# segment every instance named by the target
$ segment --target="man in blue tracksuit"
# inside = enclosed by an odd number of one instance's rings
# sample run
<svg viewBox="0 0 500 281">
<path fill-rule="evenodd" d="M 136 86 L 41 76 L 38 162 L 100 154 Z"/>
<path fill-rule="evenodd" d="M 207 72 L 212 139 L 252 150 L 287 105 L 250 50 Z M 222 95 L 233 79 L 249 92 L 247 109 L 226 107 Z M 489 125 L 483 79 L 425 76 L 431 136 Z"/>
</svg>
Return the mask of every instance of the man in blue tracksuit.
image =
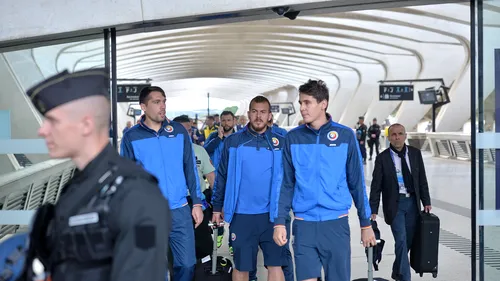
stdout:
<svg viewBox="0 0 500 281">
<path fill-rule="evenodd" d="M 217 131 L 211 133 L 205 142 L 204 147 L 209 155 L 212 162 L 213 166 L 217 169 L 220 159 L 224 140 L 230 135 L 235 132 L 234 127 L 234 114 L 230 111 L 223 111 L 220 116 L 221 123 Z"/>
<path fill-rule="evenodd" d="M 142 109 L 145 113 L 140 123 L 128 130 L 122 138 L 121 149 L 121 155 L 138 162 L 149 172 L 158 178 L 160 188 L 164 196 L 169 199 L 170 208 L 172 212 L 172 224 L 170 236 L 170 244 L 174 259 L 174 281 L 192 281 L 196 262 L 195 251 L 194 232 L 191 215 L 195 222 L 195 228 L 203 221 L 202 202 L 196 163 L 191 141 L 188 132 L 181 124 L 166 119 L 165 105 L 166 99 L 165 92 L 159 87 L 146 87 L 140 92 L 139 101 Z M 192 212 L 188 206 L 187 195 L 187 190 L 189 190 L 193 203 Z"/>
<path fill-rule="evenodd" d="M 222 220 L 221 212 L 224 207 L 224 220 L 230 223 L 230 232 L 234 254 L 234 262 L 233 281 L 249 281 L 249 272 L 256 269 L 258 246 L 262 249 L 264 257 L 264 263 L 268 270 L 268 280 L 275 281 L 283 281 L 284 277 L 282 268 L 284 247 L 279 246 L 273 242 L 273 218 L 277 216 L 277 198 L 282 176 L 282 159 L 281 148 L 284 139 L 280 135 L 273 133 L 267 125 L 270 118 L 270 104 L 266 97 L 256 96 L 250 103 L 249 116 L 250 122 L 248 126 L 240 131 L 230 136 L 225 140 L 220 163 L 217 172 L 214 194 L 212 201 L 214 213 L 212 221 L 218 223 Z"/>
<path fill-rule="evenodd" d="M 356 206 L 361 227 L 361 237 L 364 246 L 377 245 L 370 221 L 371 213 L 365 187 L 362 161 L 356 138 L 351 129 L 334 122 L 326 112 L 329 96 L 328 89 L 323 81 L 310 80 L 299 88 L 300 111 L 306 123 L 288 132 L 283 150 L 283 161 L 284 173 L 278 202 L 278 215 L 275 221 L 274 239 L 279 246 L 287 243 L 287 231 L 285 227 L 285 219 L 292 207 L 295 217 L 292 231 L 295 237 L 293 242 L 297 280 L 316 280 L 321 274 L 321 266 L 325 269 L 326 281 L 350 281 L 350 230 L 347 216 L 353 200 Z"/>
</svg>

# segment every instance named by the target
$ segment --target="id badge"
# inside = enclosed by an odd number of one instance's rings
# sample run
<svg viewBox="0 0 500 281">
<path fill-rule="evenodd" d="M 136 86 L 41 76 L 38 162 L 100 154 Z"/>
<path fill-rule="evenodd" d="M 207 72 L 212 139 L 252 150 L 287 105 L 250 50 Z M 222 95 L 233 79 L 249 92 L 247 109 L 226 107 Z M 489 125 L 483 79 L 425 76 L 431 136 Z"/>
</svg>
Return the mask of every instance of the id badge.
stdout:
<svg viewBox="0 0 500 281">
<path fill-rule="evenodd" d="M 407 192 L 406 188 L 405 188 L 404 184 L 399 183 L 399 193 L 402 194 L 400 193 L 406 194 Z"/>
<path fill-rule="evenodd" d="M 404 180 L 402 175 L 401 170 L 397 169 L 397 177 L 399 188 L 399 193 L 406 193 L 406 189 L 404 184 Z"/>
<path fill-rule="evenodd" d="M 91 213 L 83 214 L 70 217 L 68 221 L 68 225 L 71 227 L 84 225 L 93 224 L 99 222 L 99 215 L 96 211 Z"/>
</svg>

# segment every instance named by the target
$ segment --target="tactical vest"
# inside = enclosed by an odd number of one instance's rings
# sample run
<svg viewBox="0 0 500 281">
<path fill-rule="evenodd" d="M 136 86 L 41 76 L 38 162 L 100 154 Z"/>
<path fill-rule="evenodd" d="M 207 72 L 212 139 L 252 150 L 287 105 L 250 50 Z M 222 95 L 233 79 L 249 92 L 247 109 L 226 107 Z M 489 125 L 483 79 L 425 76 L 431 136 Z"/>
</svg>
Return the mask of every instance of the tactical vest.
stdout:
<svg viewBox="0 0 500 281">
<path fill-rule="evenodd" d="M 63 216 L 60 220 L 57 216 L 52 223 L 49 234 L 52 244 L 52 252 L 50 258 L 51 265 L 55 266 L 66 261 L 73 261 L 85 264 L 90 264 L 103 265 L 110 264 L 114 251 L 114 245 L 116 234 L 110 229 L 109 218 L 109 203 L 111 199 L 125 179 L 124 174 L 115 166 L 100 177 L 97 188 L 93 188 L 69 213 L 71 217 Z"/>
</svg>

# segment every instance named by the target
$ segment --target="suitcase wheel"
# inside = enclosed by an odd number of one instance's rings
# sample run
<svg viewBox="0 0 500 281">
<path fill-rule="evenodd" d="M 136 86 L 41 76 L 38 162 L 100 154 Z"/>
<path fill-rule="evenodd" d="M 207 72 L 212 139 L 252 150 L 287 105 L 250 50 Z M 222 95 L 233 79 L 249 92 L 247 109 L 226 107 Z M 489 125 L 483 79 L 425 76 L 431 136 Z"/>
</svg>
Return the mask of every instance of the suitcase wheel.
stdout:
<svg viewBox="0 0 500 281">
<path fill-rule="evenodd" d="M 433 278 L 437 278 L 437 272 L 433 272 L 432 274 Z"/>
<path fill-rule="evenodd" d="M 423 277 L 423 273 L 418 274 L 421 276 L 419 277 Z"/>
</svg>

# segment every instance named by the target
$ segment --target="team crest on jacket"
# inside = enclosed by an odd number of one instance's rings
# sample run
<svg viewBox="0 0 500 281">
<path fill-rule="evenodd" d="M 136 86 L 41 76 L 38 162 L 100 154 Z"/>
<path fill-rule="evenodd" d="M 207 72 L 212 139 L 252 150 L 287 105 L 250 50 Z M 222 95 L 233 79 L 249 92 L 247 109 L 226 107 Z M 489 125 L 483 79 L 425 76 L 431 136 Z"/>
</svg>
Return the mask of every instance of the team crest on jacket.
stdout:
<svg viewBox="0 0 500 281">
<path fill-rule="evenodd" d="M 338 136 L 338 133 L 335 131 L 330 131 L 327 136 L 327 138 L 331 141 L 333 141 L 337 140 Z"/>
<path fill-rule="evenodd" d="M 173 128 L 171 125 L 167 125 L 165 128 L 165 131 L 169 133 L 173 132 L 174 129 Z"/>
<path fill-rule="evenodd" d="M 275 137 L 273 137 L 272 140 L 272 142 L 274 146 L 278 146 L 279 144 L 279 140 Z"/>
</svg>

